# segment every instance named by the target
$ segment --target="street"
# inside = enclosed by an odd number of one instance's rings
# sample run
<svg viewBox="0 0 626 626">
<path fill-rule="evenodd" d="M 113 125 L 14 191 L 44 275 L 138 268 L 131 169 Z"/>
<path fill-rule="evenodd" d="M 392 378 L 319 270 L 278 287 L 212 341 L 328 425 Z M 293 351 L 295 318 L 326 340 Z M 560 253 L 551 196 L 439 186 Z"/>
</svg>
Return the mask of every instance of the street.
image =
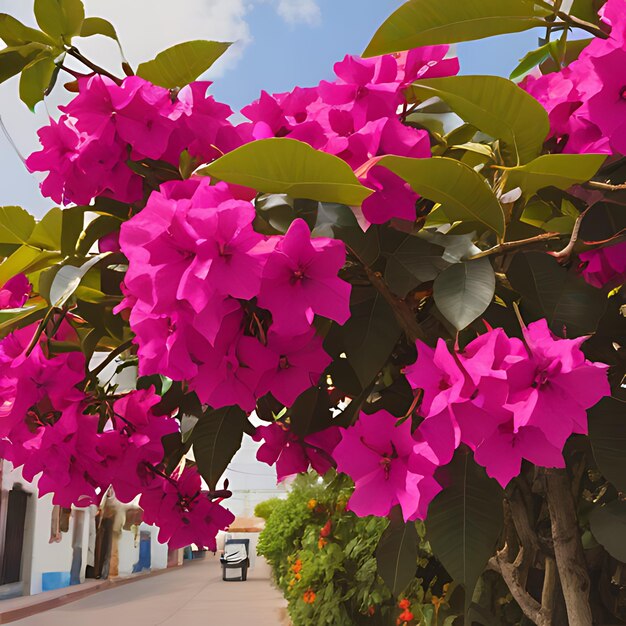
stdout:
<svg viewBox="0 0 626 626">
<path fill-rule="evenodd" d="M 270 569 L 262 559 L 257 559 L 256 567 L 249 571 L 247 582 L 222 582 L 218 557 L 211 556 L 204 560 L 190 563 L 174 571 L 97 593 L 72 603 L 12 623 L 21 626 L 65 626 L 84 623 L 90 626 L 244 626 L 282 626 L 288 624 L 284 601 L 281 595 L 270 583 Z"/>
</svg>

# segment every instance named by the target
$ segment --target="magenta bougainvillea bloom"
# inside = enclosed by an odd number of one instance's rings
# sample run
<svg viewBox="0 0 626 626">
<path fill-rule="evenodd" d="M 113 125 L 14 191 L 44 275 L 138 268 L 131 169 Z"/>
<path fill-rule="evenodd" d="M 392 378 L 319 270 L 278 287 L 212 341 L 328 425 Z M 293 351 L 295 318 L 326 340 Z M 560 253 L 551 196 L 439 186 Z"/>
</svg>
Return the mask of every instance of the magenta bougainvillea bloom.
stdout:
<svg viewBox="0 0 626 626">
<path fill-rule="evenodd" d="M 0 309 L 4 309 L 21 308 L 27 301 L 31 292 L 31 286 L 27 277 L 23 274 L 18 274 L 8 280 L 0 290 Z"/>
<path fill-rule="evenodd" d="M 280 482 L 293 475 L 306 472 L 311 466 L 319 475 L 324 475 L 333 465 L 333 459 L 331 455 L 340 438 L 338 427 L 331 427 L 319 432 L 309 435 L 303 439 L 299 437 L 285 425 L 279 422 L 265 426 L 259 426 L 256 430 L 253 439 L 258 442 L 264 442 L 257 452 L 257 460 L 276 467 L 277 479 Z"/>
<path fill-rule="evenodd" d="M 168 543 L 172 549 L 180 548 L 193 544 L 216 551 L 215 538 L 219 530 L 226 530 L 236 518 L 233 514 L 218 503 L 211 500 L 202 489 L 202 480 L 196 468 L 187 467 L 180 472 L 176 472 L 169 477 L 153 481 L 150 488 L 143 492 L 139 504 L 144 510 L 144 522 L 159 526 L 159 542 Z"/>
<path fill-rule="evenodd" d="M 96 75 L 78 80 L 79 93 L 69 104 L 61 108 L 63 115 L 38 132 L 43 149 L 27 158 L 27 166 L 32 171 L 49 172 L 41 186 L 42 194 L 60 203 L 89 204 L 94 197 L 104 196 L 131 203 L 142 198 L 142 179 L 127 166 L 129 149 L 131 159 L 138 162 L 146 158 L 167 161 L 178 168 L 181 151 L 186 150 L 202 162 L 208 162 L 250 140 L 245 131 L 241 132 L 228 120 L 233 111 L 226 105 L 217 102 L 206 93 L 210 83 L 198 82 L 183 88 L 173 102 L 169 90 L 154 85 L 136 76 L 127 77 L 120 86 L 104 76 Z"/>
<path fill-rule="evenodd" d="M 354 480 L 355 490 L 348 503 L 348 508 L 360 516 L 374 515 L 386 516 L 394 506 L 400 505 L 405 520 L 422 518 L 425 514 L 428 504 L 441 488 L 432 476 L 438 464 L 436 457 L 426 442 L 416 442 L 411 433 L 411 424 L 408 420 L 398 425 L 398 419 L 384 410 L 369 415 L 361 413 L 356 424 L 347 429 L 341 429 L 341 440 L 333 452 L 338 470 L 348 475 Z"/>
<path fill-rule="evenodd" d="M 579 256 L 581 263 L 579 270 L 585 280 L 590 284 L 599 288 L 616 288 L 623 284 L 626 280 L 626 242 L 621 242 L 616 244 L 580 253 Z"/>
<path fill-rule="evenodd" d="M 462 443 L 474 450 L 476 461 L 504 486 L 520 472 L 522 458 L 545 467 L 564 467 L 562 451 L 566 441 L 574 433 L 587 433 L 587 410 L 610 393 L 606 365 L 587 361 L 580 348 L 586 337 L 570 340 L 557 338 L 550 332 L 546 320 L 540 320 L 524 328 L 524 341 L 508 337 L 502 329 L 491 329 L 471 342 L 459 353 L 451 353 L 441 338 L 435 350 L 417 341 L 418 358 L 415 364 L 406 368 L 405 373 L 410 384 L 422 394 L 419 413 L 424 419 L 414 436 L 429 444 L 441 463 L 449 462 L 456 448 Z"/>
<path fill-rule="evenodd" d="M 258 304 L 272 312 L 275 331 L 294 336 L 304 333 L 311 325 L 316 314 L 333 320 L 341 324 L 345 323 L 350 315 L 349 302 L 351 286 L 336 276 L 345 263 L 345 247 L 342 241 L 323 238 L 312 239 L 309 228 L 303 219 L 296 219 L 268 258 L 263 271 Z"/>
<path fill-rule="evenodd" d="M 239 190 L 205 178 L 162 184 L 160 191 L 152 194 L 144 210 L 121 226 L 120 247 L 130 261 L 123 288 L 126 297 L 117 310 L 131 309 L 129 320 L 138 347 L 140 375 L 163 374 L 175 380 L 186 380 L 202 401 L 215 408 L 236 405 L 252 412 L 258 398 L 271 391 L 289 407 L 304 390 L 315 385 L 330 361 L 312 327 L 316 314 L 343 323 L 349 318 L 350 285 L 337 276 L 345 262 L 345 247 L 341 241 L 312 237 L 304 220 L 295 220 L 285 236 L 264 237 L 253 230 L 255 211 L 250 201 L 242 199 Z"/>
</svg>

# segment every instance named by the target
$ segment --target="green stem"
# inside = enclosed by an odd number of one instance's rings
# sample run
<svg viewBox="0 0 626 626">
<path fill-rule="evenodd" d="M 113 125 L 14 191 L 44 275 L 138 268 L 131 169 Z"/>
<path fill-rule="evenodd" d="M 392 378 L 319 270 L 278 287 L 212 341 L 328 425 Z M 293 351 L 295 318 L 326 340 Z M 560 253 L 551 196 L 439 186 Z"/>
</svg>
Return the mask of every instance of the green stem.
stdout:
<svg viewBox="0 0 626 626">
<path fill-rule="evenodd" d="M 91 378 L 96 378 L 103 370 L 119 356 L 133 345 L 132 340 L 128 340 L 109 353 L 109 355 L 93 370 L 88 373 Z"/>
<path fill-rule="evenodd" d="M 72 56 L 78 60 L 90 69 L 96 73 L 107 77 L 114 81 L 118 85 L 122 84 L 123 80 L 117 77 L 106 70 L 95 64 L 87 58 L 83 56 L 80 52 L 76 47 L 73 46 L 67 49 L 67 53 Z"/>
</svg>

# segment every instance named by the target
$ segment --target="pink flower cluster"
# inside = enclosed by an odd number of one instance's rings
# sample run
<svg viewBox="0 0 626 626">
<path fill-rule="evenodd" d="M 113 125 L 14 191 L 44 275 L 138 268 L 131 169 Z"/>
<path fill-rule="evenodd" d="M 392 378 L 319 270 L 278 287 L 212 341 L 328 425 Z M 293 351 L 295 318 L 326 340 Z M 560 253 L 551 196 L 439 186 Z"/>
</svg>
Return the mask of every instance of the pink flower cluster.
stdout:
<svg viewBox="0 0 626 626">
<path fill-rule="evenodd" d="M 27 158 L 27 166 L 32 171 L 49 172 L 41 186 L 42 194 L 59 203 L 89 204 L 94 197 L 107 196 L 122 202 L 135 202 L 143 197 L 142 178 L 128 167 L 127 160 L 138 161 L 145 159 L 162 160 L 178 167 L 181 153 L 185 150 L 202 162 L 208 162 L 245 142 L 238 131 L 228 120 L 233 111 L 226 105 L 217 102 L 206 93 L 210 83 L 198 81 L 182 89 L 173 100 L 170 90 L 154 85 L 136 76 L 126 78 L 120 86 L 104 76 L 96 75 L 79 80 L 79 95 L 62 109 L 63 115 L 38 132 L 43 149 Z"/>
<path fill-rule="evenodd" d="M 337 277 L 345 261 L 344 243 L 333 239 L 313 238 L 304 220 L 295 220 L 284 236 L 264 237 L 251 227 L 256 214 L 252 204 L 223 183 L 212 186 L 207 178 L 168 183 L 152 194 L 145 209 L 122 226 L 120 244 L 130 263 L 124 285 L 126 297 L 119 309 L 130 309 L 129 319 L 138 347 L 140 375 L 159 374 L 188 382 L 202 402 L 216 408 L 235 405 L 252 412 L 258 399 L 270 392 L 283 404 L 289 407 L 301 393 L 315 384 L 331 360 L 313 326 L 316 314 L 343 324 L 349 317 L 350 285 Z"/>
<path fill-rule="evenodd" d="M 626 61 L 626 0 L 609 0 L 601 11 L 601 17 L 611 28 L 610 39 L 595 38 L 581 53 L 579 58 L 559 72 L 547 74 L 539 77 L 529 76 L 524 83 L 525 89 L 544 105 L 549 114 L 551 126 L 551 135 L 555 144 L 554 151 L 569 153 L 626 153 L 626 84 L 621 69 Z"/>
<path fill-rule="evenodd" d="M 596 287 L 601 288 L 605 287 L 612 288 L 620 287 L 626 280 L 626 240 L 622 242 L 600 248 L 596 248 L 579 254 L 579 259 L 581 263 L 580 271 L 584 279 L 590 284 Z"/>
<path fill-rule="evenodd" d="M 463 442 L 473 450 L 476 461 L 503 486 L 520 473 L 522 459 L 543 467 L 564 467 L 562 451 L 566 441 L 574 433 L 587 434 L 587 410 L 610 393 L 606 365 L 587 361 L 580 348 L 586 337 L 569 340 L 556 338 L 550 331 L 544 319 L 524 328 L 524 341 L 508 337 L 502 329 L 490 330 L 473 341 L 461 352 L 452 355 L 441 338 L 435 349 L 417 341 L 418 358 L 415 364 L 406 368 L 406 377 L 413 388 L 423 390 L 419 414 L 425 418 L 415 433 L 429 444 L 444 464 L 451 459 L 455 449 Z"/>
<path fill-rule="evenodd" d="M 429 157 L 431 153 L 428 133 L 405 125 L 399 120 L 398 110 L 405 103 L 404 92 L 407 86 L 418 79 L 455 75 L 459 70 L 457 58 L 445 58 L 449 46 L 432 46 L 398 54 L 366 59 L 350 56 L 335 65 L 336 80 L 332 82 L 323 81 L 315 88 L 297 88 L 289 93 L 270 95 L 263 91 L 259 100 L 244 108 L 241 112 L 252 121 L 252 134 L 255 139 L 287 136 L 307 143 L 315 148 L 340 157 L 356 170 L 373 157 L 391 154 L 410 157 Z M 384 223 L 394 217 L 413 221 L 415 217 L 415 203 L 418 197 L 404 181 L 384 167 L 373 167 L 361 180 L 375 191 L 363 204 L 363 214 L 371 223 Z"/>
<path fill-rule="evenodd" d="M 201 482 L 196 470 L 189 469 L 181 476 L 168 477 L 159 470 L 164 454 L 162 437 L 179 431 L 177 420 L 155 413 L 155 406 L 160 400 L 153 389 L 132 392 L 112 402 L 98 400 L 81 389 L 85 376 L 85 357 L 78 351 L 49 356 L 46 337 L 42 337 L 29 351 L 37 324 L 17 331 L 0 341 L 0 455 L 21 469 L 24 478 L 32 482 L 39 474 L 38 489 L 40 494 L 53 493 L 53 503 L 66 507 L 98 504 L 110 485 L 121 502 L 129 502 L 141 494 L 147 520 L 157 520 L 161 528 L 161 537 L 175 547 L 188 545 L 185 527 L 192 523 L 195 543 L 215 548 L 215 535 L 218 529 L 227 527 L 232 520 L 232 515 L 197 489 L 190 495 L 189 485 Z M 78 343 L 78 337 L 69 323 L 64 320 L 55 336 L 55 340 Z M 165 506 L 154 496 L 155 492 L 168 498 Z"/>
<path fill-rule="evenodd" d="M 264 442 L 257 452 L 257 459 L 271 466 L 276 465 L 277 478 L 280 482 L 293 475 L 306 472 L 311 467 L 322 477 L 334 464 L 331 454 L 340 439 L 338 427 L 334 427 L 300 438 L 283 423 L 277 422 L 264 426 L 258 426 L 253 439 L 258 442 Z"/>
</svg>

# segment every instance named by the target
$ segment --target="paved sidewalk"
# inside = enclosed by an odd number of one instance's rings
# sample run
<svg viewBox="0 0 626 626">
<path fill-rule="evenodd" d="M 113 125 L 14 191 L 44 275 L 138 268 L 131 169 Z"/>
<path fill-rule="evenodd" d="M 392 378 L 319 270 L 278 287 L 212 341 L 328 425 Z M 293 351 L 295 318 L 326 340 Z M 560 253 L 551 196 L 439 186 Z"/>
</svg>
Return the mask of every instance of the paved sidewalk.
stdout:
<svg viewBox="0 0 626 626">
<path fill-rule="evenodd" d="M 286 604 L 280 593 L 271 585 L 269 568 L 263 559 L 257 558 L 256 568 L 250 570 L 247 582 L 222 582 L 218 557 L 210 556 L 203 560 L 191 563 L 166 575 L 148 578 L 119 587 L 99 592 L 70 604 L 13 622 L 17 626 L 71 626 L 82 624 L 94 626 L 288 626 Z"/>
</svg>

